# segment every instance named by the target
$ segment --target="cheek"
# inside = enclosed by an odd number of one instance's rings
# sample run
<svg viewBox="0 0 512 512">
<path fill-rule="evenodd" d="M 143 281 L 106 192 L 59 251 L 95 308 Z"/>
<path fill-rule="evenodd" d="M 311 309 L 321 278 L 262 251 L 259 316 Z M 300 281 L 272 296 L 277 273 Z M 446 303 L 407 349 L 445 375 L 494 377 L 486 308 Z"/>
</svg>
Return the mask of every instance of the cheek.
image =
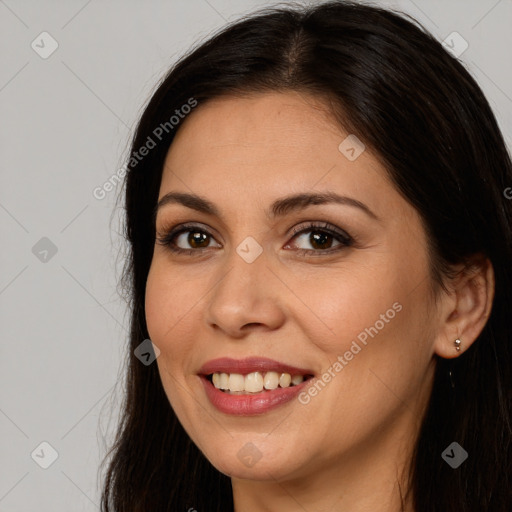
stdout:
<svg viewBox="0 0 512 512">
<path fill-rule="evenodd" d="M 164 284 L 163 276 L 152 264 L 146 284 L 145 301 L 145 314 L 148 331 L 151 340 L 161 349 L 160 345 L 166 322 L 164 320 L 167 315 L 163 315 L 163 311 L 168 311 L 172 314 L 173 309 L 168 310 L 172 299 L 169 295 L 169 288 Z"/>
<path fill-rule="evenodd" d="M 340 386 L 343 379 L 345 389 L 360 389 L 362 381 L 373 387 L 371 382 L 380 376 L 392 388 L 396 386 L 402 390 L 410 383 L 416 381 L 428 365 L 431 355 L 432 326 L 428 323 L 429 291 L 429 279 L 419 278 L 424 274 L 417 269 L 427 269 L 423 256 L 418 253 L 392 259 L 383 252 L 375 256 L 371 266 L 358 268 L 354 266 L 331 274 L 331 278 L 316 275 L 316 279 L 306 277 L 296 281 L 294 289 L 308 307 L 307 311 L 303 306 L 296 309 L 296 320 L 322 362 L 324 371 L 328 371 L 344 378 L 335 379 Z M 374 391 L 378 396 L 379 390 L 390 395 L 384 384 L 376 382 Z"/>
<path fill-rule="evenodd" d="M 175 334 L 179 332 L 180 326 L 187 313 L 192 313 L 193 306 L 199 299 L 201 293 L 186 286 L 186 281 L 177 273 L 165 270 L 164 265 L 159 262 L 159 258 L 155 258 L 149 272 L 146 284 L 145 303 L 145 313 L 148 330 L 152 341 L 162 343 L 175 338 Z"/>
<path fill-rule="evenodd" d="M 174 379 L 165 376 L 169 374 L 180 381 L 190 344 L 182 341 L 187 338 L 183 328 L 194 312 L 193 305 L 198 299 L 198 295 L 194 293 L 194 297 L 188 297 L 187 290 L 183 282 L 170 273 L 162 271 L 159 263 L 155 262 L 151 267 L 146 284 L 145 305 L 146 322 L 149 336 L 153 343 L 159 348 L 161 352 L 157 362 L 166 390 L 170 385 L 174 387 Z"/>
<path fill-rule="evenodd" d="M 397 315 L 398 305 L 393 306 L 403 295 L 402 286 L 385 265 L 377 265 L 372 269 L 367 268 L 361 269 L 349 268 L 345 271 L 329 272 L 310 280 L 302 278 L 295 283 L 294 289 L 307 307 L 300 306 L 296 309 L 298 321 L 310 340 L 330 355 L 342 353 L 349 349 L 350 343 L 360 335 L 360 339 L 364 341 L 366 330 L 377 324 L 378 331 L 385 330 Z"/>
<path fill-rule="evenodd" d="M 146 284 L 145 305 L 146 322 L 150 339 L 160 350 L 160 354 L 156 361 L 164 390 L 172 407 L 181 420 L 188 424 L 186 403 L 183 402 L 182 391 L 185 385 L 184 374 L 189 366 L 192 345 L 189 341 L 185 328 L 188 322 L 193 322 L 194 305 L 202 294 L 189 294 L 184 286 L 185 282 L 174 274 L 164 270 L 156 258 L 151 267 Z"/>
<path fill-rule="evenodd" d="M 409 287 L 399 283 L 390 272 L 387 279 L 375 280 L 376 273 L 371 278 L 353 280 L 345 279 L 343 291 L 333 286 L 329 291 L 331 300 L 326 302 L 323 294 L 311 294 L 307 297 L 318 305 L 316 312 L 335 334 L 326 329 L 312 329 L 312 323 L 306 319 L 302 320 L 302 329 L 308 331 L 307 338 L 316 346 L 313 354 L 324 362 L 319 382 L 302 396 L 302 402 L 316 419 L 318 428 L 323 428 L 325 437 L 333 446 L 339 444 L 339 435 L 345 436 L 346 443 L 357 443 L 361 438 L 396 418 L 403 404 L 413 403 L 421 390 L 431 357 L 428 338 L 430 329 L 425 318 L 427 283 L 419 287 L 412 294 Z M 319 320 L 314 325 L 323 325 Z"/>
</svg>

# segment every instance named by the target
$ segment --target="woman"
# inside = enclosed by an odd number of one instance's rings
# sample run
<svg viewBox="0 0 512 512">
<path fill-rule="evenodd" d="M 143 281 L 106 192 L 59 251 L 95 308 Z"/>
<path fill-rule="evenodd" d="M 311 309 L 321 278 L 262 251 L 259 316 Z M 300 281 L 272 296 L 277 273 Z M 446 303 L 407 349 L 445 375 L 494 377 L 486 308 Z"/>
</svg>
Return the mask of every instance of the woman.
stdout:
<svg viewBox="0 0 512 512">
<path fill-rule="evenodd" d="M 403 16 L 378 8 L 341 1 L 263 11 L 229 26 L 179 61 L 156 90 L 143 114 L 134 137 L 126 181 L 126 233 L 131 250 L 125 273 L 133 304 L 126 400 L 103 491 L 103 511 L 287 511 L 466 512 L 511 510 L 511 313 L 512 205 L 502 192 L 512 184 L 512 164 L 489 104 L 467 70 L 430 35 Z"/>
</svg>

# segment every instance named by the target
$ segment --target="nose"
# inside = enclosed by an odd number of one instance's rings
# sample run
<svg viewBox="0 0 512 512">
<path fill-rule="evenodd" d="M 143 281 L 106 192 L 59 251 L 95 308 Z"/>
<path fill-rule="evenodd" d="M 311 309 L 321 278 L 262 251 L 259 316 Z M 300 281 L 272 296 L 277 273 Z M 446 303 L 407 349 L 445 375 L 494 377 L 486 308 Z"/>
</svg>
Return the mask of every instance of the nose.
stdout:
<svg viewBox="0 0 512 512">
<path fill-rule="evenodd" d="M 228 336 L 234 338 L 242 338 L 249 332 L 255 330 L 273 330 L 279 328 L 283 324 L 285 316 L 282 300 L 285 294 L 286 287 L 281 283 L 269 266 L 269 258 L 264 250 L 252 263 L 250 258 L 245 259 L 233 248 L 224 265 L 219 267 L 219 275 L 211 293 L 207 297 L 208 305 L 205 311 L 207 323 L 211 328 L 222 331 Z"/>
</svg>

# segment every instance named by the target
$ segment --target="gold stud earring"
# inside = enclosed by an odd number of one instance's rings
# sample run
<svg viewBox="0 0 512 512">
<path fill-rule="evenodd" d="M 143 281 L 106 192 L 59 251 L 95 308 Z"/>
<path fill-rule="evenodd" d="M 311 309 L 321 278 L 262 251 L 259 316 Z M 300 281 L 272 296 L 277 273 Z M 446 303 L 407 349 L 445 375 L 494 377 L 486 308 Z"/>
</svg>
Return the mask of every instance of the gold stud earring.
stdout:
<svg viewBox="0 0 512 512">
<path fill-rule="evenodd" d="M 457 351 L 460 351 L 460 347 L 461 341 L 460 339 L 456 339 L 454 342 Z"/>
</svg>

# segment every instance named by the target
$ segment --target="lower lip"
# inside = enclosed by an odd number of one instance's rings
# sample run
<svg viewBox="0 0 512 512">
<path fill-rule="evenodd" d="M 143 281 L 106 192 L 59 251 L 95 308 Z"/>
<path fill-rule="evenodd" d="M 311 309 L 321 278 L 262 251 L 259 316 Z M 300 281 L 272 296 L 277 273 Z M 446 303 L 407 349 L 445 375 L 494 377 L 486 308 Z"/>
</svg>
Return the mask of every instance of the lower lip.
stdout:
<svg viewBox="0 0 512 512">
<path fill-rule="evenodd" d="M 216 388 L 206 377 L 201 375 L 200 378 L 203 384 L 207 396 L 212 404 L 222 413 L 243 416 L 247 416 L 265 413 L 294 399 L 309 382 L 309 379 L 297 385 L 286 388 L 277 388 L 273 390 L 247 395 L 233 395 L 222 391 Z"/>
</svg>

